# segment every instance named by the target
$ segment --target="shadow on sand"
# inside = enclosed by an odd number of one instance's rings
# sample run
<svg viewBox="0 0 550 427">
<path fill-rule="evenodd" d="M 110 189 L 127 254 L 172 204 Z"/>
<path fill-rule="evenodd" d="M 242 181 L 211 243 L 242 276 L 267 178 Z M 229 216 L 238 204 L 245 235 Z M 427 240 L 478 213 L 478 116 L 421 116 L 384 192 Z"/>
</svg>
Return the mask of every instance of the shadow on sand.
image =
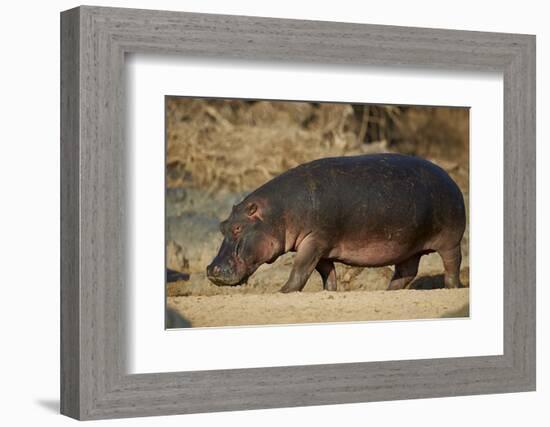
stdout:
<svg viewBox="0 0 550 427">
<path fill-rule="evenodd" d="M 189 274 L 169 269 L 166 269 L 166 282 L 169 283 L 179 281 L 186 281 L 190 278 Z"/>
<path fill-rule="evenodd" d="M 409 287 L 409 289 L 420 290 L 427 290 L 440 289 L 444 288 L 444 275 L 442 274 L 431 276 L 426 276 L 420 277 L 413 281 Z"/>
<path fill-rule="evenodd" d="M 190 321 L 185 318 L 179 313 L 175 310 L 171 308 L 167 307 L 165 313 L 165 329 L 184 328 L 189 328 L 192 326 Z"/>
<path fill-rule="evenodd" d="M 437 275 L 420 277 L 415 280 L 410 284 L 408 289 L 421 290 L 426 290 L 441 289 L 445 288 L 444 281 L 444 274 L 439 274 Z M 464 288 L 468 288 L 469 284 L 468 277 L 464 277 L 461 273 L 461 281 Z"/>
</svg>

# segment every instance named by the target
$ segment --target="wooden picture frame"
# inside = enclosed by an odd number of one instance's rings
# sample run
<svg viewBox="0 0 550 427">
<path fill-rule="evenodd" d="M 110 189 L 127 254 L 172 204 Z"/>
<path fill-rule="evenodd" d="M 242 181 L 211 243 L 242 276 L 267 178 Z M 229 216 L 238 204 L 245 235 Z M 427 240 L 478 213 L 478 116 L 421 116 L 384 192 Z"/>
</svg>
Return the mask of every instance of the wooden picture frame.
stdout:
<svg viewBox="0 0 550 427">
<path fill-rule="evenodd" d="M 535 36 L 507 34 L 277 19 L 83 6 L 61 13 L 61 413 L 79 419 L 95 419 L 221 411 L 525 391 L 535 390 Z M 504 331 L 502 355 L 452 358 L 128 375 L 126 371 L 125 279 L 127 269 L 125 227 L 124 58 L 126 53 L 161 53 L 206 57 L 272 60 L 311 63 L 421 67 L 454 70 L 486 70 L 502 72 L 504 81 Z"/>
</svg>

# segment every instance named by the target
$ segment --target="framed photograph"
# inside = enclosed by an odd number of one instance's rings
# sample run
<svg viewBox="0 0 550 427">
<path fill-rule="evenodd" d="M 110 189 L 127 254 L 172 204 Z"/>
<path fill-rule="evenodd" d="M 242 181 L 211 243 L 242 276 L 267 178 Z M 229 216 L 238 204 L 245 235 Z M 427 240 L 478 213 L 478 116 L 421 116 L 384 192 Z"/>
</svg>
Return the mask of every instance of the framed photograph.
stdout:
<svg viewBox="0 0 550 427">
<path fill-rule="evenodd" d="M 166 96 L 166 206 L 167 328 L 211 327 L 469 317 L 469 245 L 467 217 L 469 198 L 469 108 L 385 105 L 246 99 L 231 99 Z M 443 288 L 440 292 L 374 292 L 370 291 Z"/>
<path fill-rule="evenodd" d="M 61 13 L 61 413 L 81 420 L 527 391 L 535 390 L 535 36 L 82 6 Z"/>
</svg>

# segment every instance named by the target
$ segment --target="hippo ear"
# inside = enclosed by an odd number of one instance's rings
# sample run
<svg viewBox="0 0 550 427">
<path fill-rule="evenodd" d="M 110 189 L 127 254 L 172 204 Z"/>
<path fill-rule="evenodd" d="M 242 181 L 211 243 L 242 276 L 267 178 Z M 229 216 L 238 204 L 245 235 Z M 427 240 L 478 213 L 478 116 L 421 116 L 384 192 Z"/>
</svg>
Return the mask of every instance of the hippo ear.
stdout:
<svg viewBox="0 0 550 427">
<path fill-rule="evenodd" d="M 249 217 L 254 215 L 256 213 L 257 209 L 257 204 L 255 203 L 251 203 L 251 204 L 247 206 L 247 214 Z"/>
</svg>

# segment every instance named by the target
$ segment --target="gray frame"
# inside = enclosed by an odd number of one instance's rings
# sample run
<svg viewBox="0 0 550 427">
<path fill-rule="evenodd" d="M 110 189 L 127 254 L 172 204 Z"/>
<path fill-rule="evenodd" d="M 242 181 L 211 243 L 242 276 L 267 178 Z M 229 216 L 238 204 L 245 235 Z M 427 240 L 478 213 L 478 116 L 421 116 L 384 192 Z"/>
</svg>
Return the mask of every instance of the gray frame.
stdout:
<svg viewBox="0 0 550 427">
<path fill-rule="evenodd" d="M 526 391 L 535 390 L 535 36 L 475 32 L 156 11 L 90 7 L 84 6 L 61 13 L 61 413 L 80 419 L 95 419 L 235 410 Z M 487 70 L 504 72 L 504 355 L 494 356 L 205 371 L 128 375 L 125 371 L 125 225 L 124 54 L 131 52 L 165 53 L 192 56 L 337 64 L 355 66 L 364 64 L 424 67 L 454 70 Z"/>
</svg>

